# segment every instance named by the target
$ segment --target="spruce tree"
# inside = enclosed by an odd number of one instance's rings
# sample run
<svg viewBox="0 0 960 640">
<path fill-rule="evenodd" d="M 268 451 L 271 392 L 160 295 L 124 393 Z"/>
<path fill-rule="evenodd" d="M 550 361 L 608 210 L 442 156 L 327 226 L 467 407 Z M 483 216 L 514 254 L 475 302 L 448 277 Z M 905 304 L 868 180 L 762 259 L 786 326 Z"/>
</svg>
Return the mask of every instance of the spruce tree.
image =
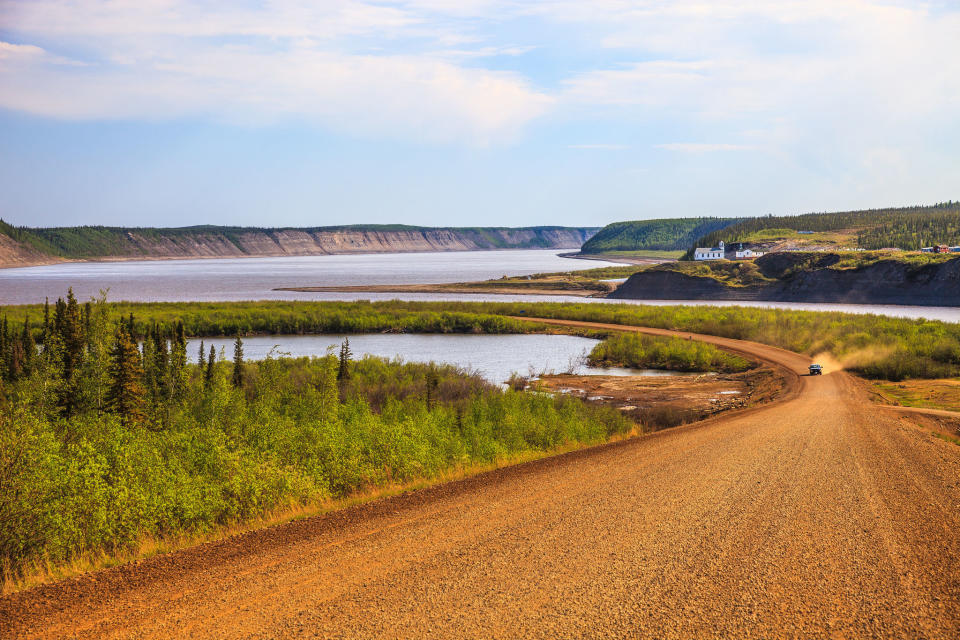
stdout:
<svg viewBox="0 0 960 640">
<path fill-rule="evenodd" d="M 23 374 L 28 377 L 32 374 L 34 363 L 36 356 L 36 345 L 29 324 L 29 318 L 25 316 L 21 336 L 21 342 L 24 354 L 23 367 Z"/>
<path fill-rule="evenodd" d="M 43 322 L 42 339 L 45 345 L 48 336 L 50 332 L 50 311 L 49 298 L 47 297 L 44 304 L 44 313 Z"/>
<path fill-rule="evenodd" d="M 154 400 L 158 402 L 164 402 L 168 399 L 170 394 L 171 380 L 169 368 L 169 355 L 166 337 L 157 323 L 152 323 L 150 339 L 153 345 L 151 362 L 145 364 L 151 368 L 151 376 L 154 386 L 153 392 Z"/>
<path fill-rule="evenodd" d="M 81 309 L 70 287 L 66 303 L 58 298 L 55 326 L 62 347 L 61 360 L 61 378 L 63 382 L 58 399 L 58 403 L 64 415 L 71 416 L 76 413 L 79 401 L 79 380 L 76 374 L 81 367 L 86 346 Z"/>
<path fill-rule="evenodd" d="M 10 362 L 10 337 L 8 331 L 8 327 L 6 314 L 0 320 L 0 380 L 8 380 L 10 376 L 9 366 Z"/>
<path fill-rule="evenodd" d="M 211 345 L 210 347 L 204 379 L 205 387 L 209 388 L 212 383 L 216 358 L 216 353 L 214 345 Z"/>
<path fill-rule="evenodd" d="M 200 342 L 198 353 L 198 366 L 201 373 L 205 372 L 206 366 L 206 353 L 203 339 Z"/>
<path fill-rule="evenodd" d="M 238 331 L 236 338 L 234 349 L 233 372 L 232 383 L 235 388 L 241 388 L 243 383 L 243 369 L 244 365 L 243 358 L 244 355 L 242 341 Z"/>
<path fill-rule="evenodd" d="M 341 382 L 346 382 L 350 377 L 350 372 L 349 365 L 352 354 L 349 344 L 349 339 L 345 338 L 344 342 L 342 343 L 339 358 L 337 380 Z"/>
<path fill-rule="evenodd" d="M 121 322 L 117 330 L 114 344 L 110 353 L 110 385 L 108 397 L 108 406 L 119 415 L 123 424 L 130 425 L 142 422 L 145 416 L 145 409 L 143 379 L 143 370 L 138 349 L 127 329 Z"/>
<path fill-rule="evenodd" d="M 183 323 L 178 321 L 174 338 L 171 343 L 169 363 L 170 374 L 171 396 L 175 398 L 181 398 L 186 389 L 186 365 L 187 361 L 186 350 L 186 340 Z"/>
</svg>

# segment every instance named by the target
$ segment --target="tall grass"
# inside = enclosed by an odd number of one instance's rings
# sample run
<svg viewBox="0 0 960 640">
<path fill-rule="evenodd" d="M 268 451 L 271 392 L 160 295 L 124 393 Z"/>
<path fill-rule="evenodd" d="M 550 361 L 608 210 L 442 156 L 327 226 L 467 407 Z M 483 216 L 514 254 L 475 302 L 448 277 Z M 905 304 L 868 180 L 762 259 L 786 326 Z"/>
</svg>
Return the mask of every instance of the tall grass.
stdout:
<svg viewBox="0 0 960 640">
<path fill-rule="evenodd" d="M 589 363 L 594 366 L 617 366 L 684 371 L 695 371 L 740 372 L 751 368 L 751 363 L 744 358 L 727 353 L 712 345 L 697 341 L 629 333 L 613 334 L 594 347 L 588 357 Z"/>
</svg>

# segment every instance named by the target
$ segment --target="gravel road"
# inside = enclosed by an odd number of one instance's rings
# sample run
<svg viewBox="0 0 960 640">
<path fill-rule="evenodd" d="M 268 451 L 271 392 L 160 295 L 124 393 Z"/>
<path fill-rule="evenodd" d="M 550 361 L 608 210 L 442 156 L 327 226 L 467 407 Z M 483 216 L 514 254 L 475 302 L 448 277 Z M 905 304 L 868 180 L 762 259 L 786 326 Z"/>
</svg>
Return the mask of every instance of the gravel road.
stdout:
<svg viewBox="0 0 960 640">
<path fill-rule="evenodd" d="M 0 637 L 211 638 L 494 638 L 498 637 L 747 638 L 960 638 L 960 448 L 914 426 L 907 417 L 874 408 L 858 384 L 841 371 L 818 377 L 788 375 L 789 385 L 780 402 L 649 436 L 525 464 L 319 517 L 287 524 L 0 598 Z M 706 340 L 802 374 L 810 361 L 804 356 L 757 344 L 700 336 Z"/>
</svg>

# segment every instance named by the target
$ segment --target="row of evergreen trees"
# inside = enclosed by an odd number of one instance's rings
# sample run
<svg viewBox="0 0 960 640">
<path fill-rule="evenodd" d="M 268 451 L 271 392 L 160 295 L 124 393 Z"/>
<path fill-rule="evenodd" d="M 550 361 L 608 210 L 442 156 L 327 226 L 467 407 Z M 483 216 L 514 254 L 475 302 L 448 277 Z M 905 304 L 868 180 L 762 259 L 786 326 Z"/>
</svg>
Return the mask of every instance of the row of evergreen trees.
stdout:
<svg viewBox="0 0 960 640">
<path fill-rule="evenodd" d="M 65 299 L 58 299 L 52 311 L 48 300 L 44 305 L 42 326 L 37 336 L 28 316 L 20 327 L 11 327 L 6 317 L 0 318 L 0 391 L 34 375 L 39 382 L 35 400 L 50 417 L 70 418 L 83 412 L 115 413 L 124 424 L 143 424 L 160 428 L 166 423 L 171 409 L 186 394 L 189 375 L 184 326 L 178 321 L 171 332 L 165 332 L 156 322 L 139 328 L 133 314 L 116 322 L 111 331 L 108 321 L 105 296 L 96 301 L 79 304 L 70 288 Z M 207 356 L 201 341 L 199 360 L 205 389 L 213 378 L 217 355 L 212 345 Z M 238 388 L 242 386 L 244 365 L 242 339 L 236 335 L 231 383 Z"/>
</svg>

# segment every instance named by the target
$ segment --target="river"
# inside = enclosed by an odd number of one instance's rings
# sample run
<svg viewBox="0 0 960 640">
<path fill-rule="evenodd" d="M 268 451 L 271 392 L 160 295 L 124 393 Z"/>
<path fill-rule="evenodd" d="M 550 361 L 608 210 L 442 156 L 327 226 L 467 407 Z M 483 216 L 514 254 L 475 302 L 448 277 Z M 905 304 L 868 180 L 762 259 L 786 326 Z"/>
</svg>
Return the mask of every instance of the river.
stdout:
<svg viewBox="0 0 960 640">
<path fill-rule="evenodd" d="M 609 302 L 605 300 L 560 295 L 552 296 L 509 295 L 309 292 L 275 291 L 275 287 L 334 286 L 463 282 L 542 272 L 588 269 L 613 263 L 562 258 L 557 250 L 507 250 L 460 252 L 344 255 L 263 258 L 64 263 L 44 266 L 0 269 L 0 305 L 35 303 L 62 296 L 71 285 L 79 300 L 89 299 L 103 289 L 109 289 L 109 300 L 151 301 L 310 300 L 382 300 L 397 299 L 435 301 L 449 300 L 474 301 Z M 928 307 L 811 303 L 639 300 L 618 302 L 624 304 L 753 306 L 818 311 L 839 311 L 960 322 L 960 307 Z"/>
</svg>

